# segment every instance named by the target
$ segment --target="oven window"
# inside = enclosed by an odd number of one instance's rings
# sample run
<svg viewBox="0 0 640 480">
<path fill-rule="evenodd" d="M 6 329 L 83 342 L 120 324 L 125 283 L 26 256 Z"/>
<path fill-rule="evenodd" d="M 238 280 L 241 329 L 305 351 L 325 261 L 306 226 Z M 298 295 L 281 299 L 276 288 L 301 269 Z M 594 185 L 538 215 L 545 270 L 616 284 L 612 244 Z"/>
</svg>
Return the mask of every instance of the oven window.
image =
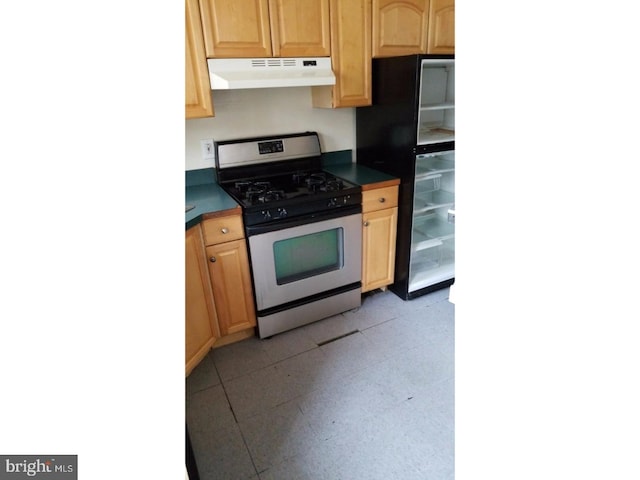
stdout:
<svg viewBox="0 0 640 480">
<path fill-rule="evenodd" d="M 324 231 L 277 241 L 273 245 L 276 279 L 278 285 L 289 283 L 324 273 L 337 270 L 343 267 L 343 228 L 337 228 Z"/>
</svg>

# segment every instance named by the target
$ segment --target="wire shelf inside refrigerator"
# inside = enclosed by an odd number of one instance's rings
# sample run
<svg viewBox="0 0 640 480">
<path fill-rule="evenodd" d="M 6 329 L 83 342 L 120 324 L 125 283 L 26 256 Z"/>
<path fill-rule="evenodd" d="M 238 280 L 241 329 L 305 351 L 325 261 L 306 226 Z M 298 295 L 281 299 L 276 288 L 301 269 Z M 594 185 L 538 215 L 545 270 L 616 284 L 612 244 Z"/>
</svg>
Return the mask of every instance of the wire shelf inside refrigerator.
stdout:
<svg viewBox="0 0 640 480">
<path fill-rule="evenodd" d="M 440 241 L 447 240 L 454 237 L 455 233 L 455 224 L 450 222 L 446 219 L 434 212 L 427 215 L 419 216 L 414 217 L 413 224 L 413 238 L 416 251 L 423 248 L 428 248 L 428 242 L 434 239 L 439 239 Z M 420 247 L 423 242 L 424 246 Z"/>
<path fill-rule="evenodd" d="M 421 111 L 437 110 L 452 109 L 456 107 L 453 101 L 435 101 L 437 102 L 423 104 L 419 107 Z"/>
<path fill-rule="evenodd" d="M 416 265 L 412 265 L 412 272 L 409 276 L 409 280 L 408 289 L 410 292 L 419 290 L 437 283 L 452 279 L 455 274 L 455 267 L 453 263 L 436 266 L 429 266 L 425 264 Z"/>
<path fill-rule="evenodd" d="M 434 174 L 425 176 L 416 177 L 416 189 L 423 193 L 439 190 L 441 186 L 441 182 L 442 174 Z"/>
<path fill-rule="evenodd" d="M 453 278 L 454 274 L 455 264 L 454 236 L 446 240 L 434 239 L 430 247 L 413 253 L 410 266 L 409 279 L 409 290 L 414 291 L 439 282 Z"/>
<path fill-rule="evenodd" d="M 414 201 L 414 214 L 426 212 L 434 209 L 453 206 L 454 204 L 455 197 L 453 193 L 444 190 L 420 191 L 416 185 Z"/>
<path fill-rule="evenodd" d="M 436 127 L 427 127 L 423 126 L 419 131 L 418 144 L 423 145 L 427 144 L 447 142 L 451 141 L 455 141 L 455 132 L 452 128 Z"/>
<path fill-rule="evenodd" d="M 454 172 L 455 168 L 454 162 L 455 161 L 439 157 L 423 157 L 418 157 L 416 165 L 416 181 L 421 180 L 435 174 L 440 174 Z"/>
</svg>

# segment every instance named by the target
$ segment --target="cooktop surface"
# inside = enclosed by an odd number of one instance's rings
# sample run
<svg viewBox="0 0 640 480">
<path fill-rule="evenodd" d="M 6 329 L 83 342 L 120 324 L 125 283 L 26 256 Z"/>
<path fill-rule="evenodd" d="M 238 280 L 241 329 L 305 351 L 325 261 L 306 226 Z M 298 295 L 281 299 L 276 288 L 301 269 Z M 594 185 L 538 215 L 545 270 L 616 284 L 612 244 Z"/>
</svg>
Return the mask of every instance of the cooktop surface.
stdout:
<svg viewBox="0 0 640 480">
<path fill-rule="evenodd" d="M 231 195 L 245 207 L 258 206 L 274 202 L 294 203 L 304 201 L 310 197 L 330 197 L 334 194 L 342 194 L 359 191 L 360 187 L 325 171 L 316 171 L 312 172 L 301 172 L 275 176 L 235 181 L 222 185 Z"/>
</svg>

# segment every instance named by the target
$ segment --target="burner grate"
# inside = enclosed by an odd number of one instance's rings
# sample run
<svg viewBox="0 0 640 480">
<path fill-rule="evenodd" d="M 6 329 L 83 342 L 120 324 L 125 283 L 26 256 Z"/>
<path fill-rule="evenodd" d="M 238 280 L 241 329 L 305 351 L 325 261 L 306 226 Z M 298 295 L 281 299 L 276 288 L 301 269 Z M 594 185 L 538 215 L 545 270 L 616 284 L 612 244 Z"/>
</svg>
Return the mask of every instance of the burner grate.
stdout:
<svg viewBox="0 0 640 480">
<path fill-rule="evenodd" d="M 273 201 L 281 200 L 286 198 L 285 192 L 282 190 L 269 190 L 265 189 L 265 190 L 258 191 L 247 194 L 247 198 L 252 204 L 261 203 L 267 203 Z"/>
</svg>

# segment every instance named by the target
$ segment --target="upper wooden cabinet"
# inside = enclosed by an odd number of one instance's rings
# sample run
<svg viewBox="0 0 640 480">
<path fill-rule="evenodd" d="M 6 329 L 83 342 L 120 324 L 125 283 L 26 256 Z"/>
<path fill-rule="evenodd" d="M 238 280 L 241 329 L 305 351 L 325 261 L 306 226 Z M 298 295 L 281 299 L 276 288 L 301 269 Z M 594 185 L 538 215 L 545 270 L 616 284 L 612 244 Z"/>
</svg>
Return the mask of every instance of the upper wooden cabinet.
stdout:
<svg viewBox="0 0 640 480">
<path fill-rule="evenodd" d="M 206 57 L 211 58 L 291 57 L 304 56 L 330 56 L 329 13 L 329 0 L 199 0 L 204 31 Z"/>
<path fill-rule="evenodd" d="M 185 5 L 186 20 L 185 31 L 185 45 L 186 49 L 185 56 L 185 115 L 187 119 L 214 116 L 209 76 L 204 47 L 198 0 L 186 0 Z"/>
<path fill-rule="evenodd" d="M 334 108 L 367 106 L 372 104 L 371 81 L 371 57 L 408 55 L 418 53 L 454 53 L 454 0 L 198 0 L 206 58 L 240 58 L 330 56 L 336 79 L 335 86 L 312 87 L 312 103 L 314 107 Z M 206 96 L 211 102 L 208 75 L 206 79 L 207 95 L 200 93 L 194 80 L 190 79 L 187 71 L 187 103 L 199 105 L 200 97 Z M 190 59 L 196 56 L 187 44 L 187 64 L 193 63 Z M 212 105 L 210 114 L 188 114 L 187 118 L 213 115 Z M 188 4 L 195 4 L 196 0 L 188 0 Z"/>
<path fill-rule="evenodd" d="M 367 106 L 372 104 L 371 80 L 371 0 L 330 0 L 331 57 L 333 70 L 336 76 L 336 85 L 330 86 L 312 87 L 312 98 L 313 106 L 327 108 Z"/>
<path fill-rule="evenodd" d="M 200 0 L 200 5 L 204 34 L 206 54 L 207 58 L 220 57 L 272 57 L 270 28 L 268 10 L 268 0 Z"/>
<path fill-rule="evenodd" d="M 455 54 L 455 9 L 454 0 L 430 0 L 429 14 L 428 41 L 427 53 L 432 54 Z"/>
<path fill-rule="evenodd" d="M 427 35 L 429 4 L 429 0 L 373 0 L 372 7 L 372 15 L 373 57 L 382 57 L 408 55 L 427 52 Z"/>
<path fill-rule="evenodd" d="M 434 54 L 455 54 L 455 27 L 454 16 L 455 11 L 454 0 L 373 0 L 372 8 L 373 22 L 372 26 L 373 46 L 373 57 L 380 57 L 397 56 L 423 53 Z"/>
<path fill-rule="evenodd" d="M 331 52 L 330 43 L 330 23 L 329 0 L 269 0 L 271 34 L 273 57 L 315 57 L 330 56 Z"/>
</svg>

